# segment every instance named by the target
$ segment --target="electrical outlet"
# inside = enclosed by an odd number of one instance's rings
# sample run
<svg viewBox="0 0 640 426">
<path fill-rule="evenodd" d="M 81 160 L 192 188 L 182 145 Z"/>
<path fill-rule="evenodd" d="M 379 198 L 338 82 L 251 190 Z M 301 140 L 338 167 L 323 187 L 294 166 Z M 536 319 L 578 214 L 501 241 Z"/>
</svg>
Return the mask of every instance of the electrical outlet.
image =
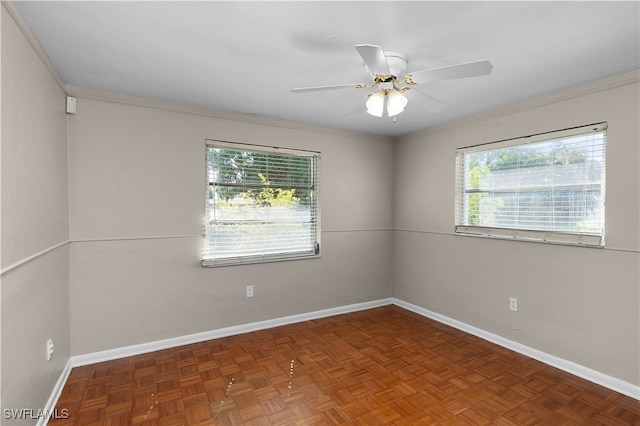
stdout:
<svg viewBox="0 0 640 426">
<path fill-rule="evenodd" d="M 509 307 L 511 311 L 518 311 L 518 299 L 516 298 L 510 297 L 509 302 Z"/>
<path fill-rule="evenodd" d="M 52 339 L 48 339 L 46 343 L 46 360 L 49 361 L 51 360 L 54 352 L 54 345 Z"/>
<path fill-rule="evenodd" d="M 254 295 L 254 287 L 253 285 L 250 285 L 246 286 L 246 297 L 249 298 L 253 297 Z"/>
</svg>

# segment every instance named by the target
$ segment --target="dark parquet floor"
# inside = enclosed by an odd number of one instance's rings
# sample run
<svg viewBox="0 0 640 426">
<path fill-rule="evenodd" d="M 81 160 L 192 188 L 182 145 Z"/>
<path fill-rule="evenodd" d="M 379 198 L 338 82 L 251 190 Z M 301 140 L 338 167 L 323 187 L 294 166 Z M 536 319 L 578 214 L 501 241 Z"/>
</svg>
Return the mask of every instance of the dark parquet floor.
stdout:
<svg viewBox="0 0 640 426">
<path fill-rule="evenodd" d="M 174 348 L 73 369 L 56 406 L 57 410 L 68 410 L 69 418 L 50 420 L 51 426 L 126 425 L 154 426 L 167 425 L 463 425 L 640 425 L 640 402 L 473 336 L 394 306 L 388 306 L 321 319 Z"/>
</svg>

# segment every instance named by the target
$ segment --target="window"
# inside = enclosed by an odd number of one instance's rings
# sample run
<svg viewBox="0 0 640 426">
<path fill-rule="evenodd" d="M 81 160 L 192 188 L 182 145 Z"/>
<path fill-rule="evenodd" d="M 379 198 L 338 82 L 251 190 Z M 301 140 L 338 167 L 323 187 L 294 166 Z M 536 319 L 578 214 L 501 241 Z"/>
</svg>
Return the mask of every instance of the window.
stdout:
<svg viewBox="0 0 640 426">
<path fill-rule="evenodd" d="M 206 220 L 205 241 L 202 258 L 203 267 L 305 258 L 319 255 L 319 220 L 317 174 L 319 153 L 236 144 L 216 141 L 206 141 Z"/>
<path fill-rule="evenodd" d="M 606 123 L 592 125 L 460 149 L 457 152 L 456 233 L 603 247 L 604 241 Z"/>
</svg>

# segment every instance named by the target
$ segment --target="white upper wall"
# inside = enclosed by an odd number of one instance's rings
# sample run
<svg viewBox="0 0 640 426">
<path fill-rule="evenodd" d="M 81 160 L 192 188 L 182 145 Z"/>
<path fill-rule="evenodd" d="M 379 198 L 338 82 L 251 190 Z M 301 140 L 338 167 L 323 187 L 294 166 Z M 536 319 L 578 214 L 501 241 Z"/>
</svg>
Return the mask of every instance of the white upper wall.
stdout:
<svg viewBox="0 0 640 426">
<path fill-rule="evenodd" d="M 244 121 L 215 118 L 209 116 L 86 99 L 80 94 L 77 104 L 78 114 L 70 118 L 71 206 L 71 240 L 150 237 L 202 234 L 204 209 L 204 147 L 206 138 L 242 143 L 320 151 L 322 231 L 376 229 L 391 229 L 392 206 L 388 202 L 391 191 L 391 161 L 393 150 L 391 139 L 353 133 L 326 131 L 267 120 L 266 124 L 259 124 L 246 117 Z"/>
<path fill-rule="evenodd" d="M 5 12 L 2 45 L 2 112 L 4 117 L 2 125 L 2 264 L 3 268 L 50 247 L 68 240 L 69 222 L 68 212 L 67 171 L 65 95 L 24 36 L 9 14 Z"/>
</svg>

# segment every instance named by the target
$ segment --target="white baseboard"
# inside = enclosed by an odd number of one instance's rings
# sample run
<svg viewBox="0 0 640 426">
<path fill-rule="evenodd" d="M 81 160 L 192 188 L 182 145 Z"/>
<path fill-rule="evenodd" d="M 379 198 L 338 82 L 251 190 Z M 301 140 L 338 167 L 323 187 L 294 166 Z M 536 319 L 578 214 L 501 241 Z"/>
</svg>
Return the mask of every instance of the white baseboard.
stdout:
<svg viewBox="0 0 640 426">
<path fill-rule="evenodd" d="M 119 348 L 70 357 L 73 367 L 87 365 L 146 353 L 219 338 L 287 325 L 336 315 L 364 310 L 392 304 L 392 298 L 387 298 L 373 301 L 354 304 L 311 312 L 229 327 L 203 332 Z"/>
<path fill-rule="evenodd" d="M 493 343 L 542 362 L 546 364 L 610 389 L 633 398 L 640 400 L 640 387 L 616 378 L 586 367 L 513 341 L 470 325 L 396 298 L 392 298 L 392 303 L 398 306 L 426 317 L 476 336 Z"/>
<path fill-rule="evenodd" d="M 374 301 L 360 303 L 251 323 L 140 344 L 71 357 L 57 382 L 45 408 L 53 410 L 72 368 L 175 347 L 235 335 L 337 315 L 369 309 L 393 304 L 481 338 L 587 380 L 636 399 L 640 399 L 640 387 L 564 359 L 546 353 L 470 325 L 396 298 L 387 298 Z M 46 425 L 46 421 L 38 424 Z"/>
<path fill-rule="evenodd" d="M 58 379 L 46 404 L 42 412 L 45 413 L 53 413 L 57 402 L 60 396 L 72 369 L 72 363 L 70 358 L 66 364 Z M 48 419 L 45 415 L 37 421 L 37 426 L 43 426 L 48 423 Z"/>
</svg>

